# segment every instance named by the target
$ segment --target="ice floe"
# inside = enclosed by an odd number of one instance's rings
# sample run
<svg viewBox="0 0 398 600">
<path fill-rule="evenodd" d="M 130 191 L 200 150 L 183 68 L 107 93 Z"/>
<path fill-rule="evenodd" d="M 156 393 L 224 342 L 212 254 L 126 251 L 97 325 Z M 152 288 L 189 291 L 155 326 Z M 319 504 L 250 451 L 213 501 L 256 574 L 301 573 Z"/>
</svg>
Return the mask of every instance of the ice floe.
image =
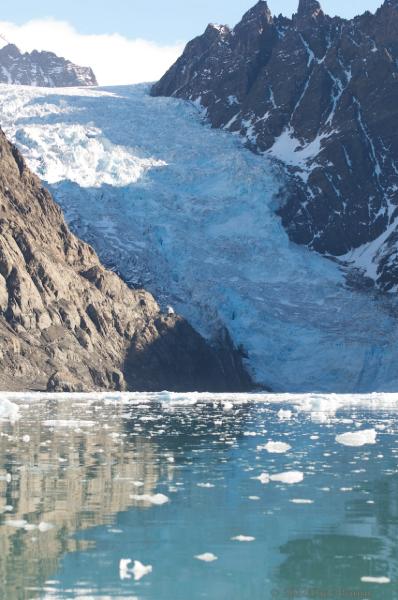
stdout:
<svg viewBox="0 0 398 600">
<path fill-rule="evenodd" d="M 218 557 L 212 553 L 208 552 L 198 555 L 195 556 L 196 559 L 201 561 L 208 562 L 212 562 L 218 560 Z"/>
<path fill-rule="evenodd" d="M 233 537 L 232 536 L 231 540 L 241 542 L 250 542 L 255 541 L 255 537 L 251 536 L 242 535 L 238 535 Z"/>
<path fill-rule="evenodd" d="M 165 495 L 160 493 L 158 493 L 153 495 L 147 494 L 141 494 L 137 495 L 133 494 L 129 497 L 134 500 L 160 506 L 167 503 L 171 500 Z"/>
<path fill-rule="evenodd" d="M 300 471 L 286 471 L 278 474 L 270 475 L 270 480 L 276 482 L 288 484 L 294 484 L 299 483 L 303 481 L 304 477 L 303 473 Z"/>
<path fill-rule="evenodd" d="M 136 560 L 134 562 L 130 559 L 121 559 L 119 565 L 119 575 L 121 580 L 131 579 L 133 576 L 135 581 L 138 581 L 148 574 L 152 573 L 153 569 L 152 565 L 143 565 L 140 561 Z M 131 566 L 133 562 L 133 566 Z"/>
<path fill-rule="evenodd" d="M 6 398 L 0 398 L 0 421 L 4 420 L 8 420 L 12 422 L 16 421 L 19 417 L 19 408 L 17 405 Z"/>
<path fill-rule="evenodd" d="M 270 441 L 266 444 L 257 446 L 257 450 L 265 450 L 269 453 L 273 453 L 282 454 L 287 452 L 291 449 L 290 445 L 284 442 L 278 442 Z"/>
<path fill-rule="evenodd" d="M 358 447 L 368 444 L 375 444 L 377 440 L 377 432 L 373 429 L 367 429 L 354 432 L 347 432 L 336 436 L 336 442 L 345 446 Z"/>
<path fill-rule="evenodd" d="M 383 584 L 387 584 L 391 582 L 389 578 L 387 577 L 381 577 L 363 576 L 365 577 L 361 577 L 361 581 L 365 583 Z"/>
</svg>

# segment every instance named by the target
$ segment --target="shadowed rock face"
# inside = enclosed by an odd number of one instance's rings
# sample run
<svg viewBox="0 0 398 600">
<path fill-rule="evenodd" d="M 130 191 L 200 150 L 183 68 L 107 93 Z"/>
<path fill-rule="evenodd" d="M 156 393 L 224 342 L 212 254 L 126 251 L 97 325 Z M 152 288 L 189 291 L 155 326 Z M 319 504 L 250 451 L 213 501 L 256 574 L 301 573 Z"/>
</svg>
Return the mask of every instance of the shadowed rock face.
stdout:
<svg viewBox="0 0 398 600">
<path fill-rule="evenodd" d="M 227 340 L 220 341 L 219 348 L 212 348 L 178 315 L 161 313 L 153 297 L 144 290 L 132 290 L 115 274 L 104 269 L 91 247 L 77 239 L 69 230 L 59 208 L 37 178 L 28 170 L 19 152 L 0 134 L 0 389 L 16 390 L 31 389 L 48 389 L 54 391 L 75 391 L 109 389 L 174 390 L 240 390 L 249 388 L 250 383 L 237 354 Z"/>
<path fill-rule="evenodd" d="M 223 26 L 209 26 L 204 34 L 189 43 L 183 54 L 152 90 L 152 95 L 170 95 L 201 102 L 212 125 L 242 135 L 251 149 L 274 157 L 284 164 L 290 180 L 283 207 L 279 211 L 290 238 L 319 252 L 338 257 L 374 241 L 369 257 L 372 267 L 367 274 L 383 290 L 395 290 L 398 283 L 397 257 L 398 177 L 398 139 L 396 135 L 398 96 L 398 1 L 387 0 L 374 15 L 368 12 L 351 20 L 325 16 L 317 0 L 300 0 L 297 13 L 290 19 L 281 16 L 272 18 L 266 2 L 259 1 L 233 30 Z"/>
<path fill-rule="evenodd" d="M 19 49 L 13 44 L 10 44 L 0 49 L 0 83 L 27 85 L 43 87 L 97 86 L 97 82 L 96 78 L 91 68 L 78 66 L 69 61 L 50 52 L 42 52 L 34 51 L 30 53 L 21 53 Z"/>
</svg>

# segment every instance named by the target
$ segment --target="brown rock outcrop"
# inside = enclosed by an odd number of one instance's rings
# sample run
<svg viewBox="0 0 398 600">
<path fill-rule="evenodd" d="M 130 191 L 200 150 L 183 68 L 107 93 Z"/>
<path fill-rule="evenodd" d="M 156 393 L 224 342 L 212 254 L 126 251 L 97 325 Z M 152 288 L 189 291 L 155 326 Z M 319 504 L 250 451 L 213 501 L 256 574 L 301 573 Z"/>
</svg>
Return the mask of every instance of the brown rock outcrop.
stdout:
<svg viewBox="0 0 398 600">
<path fill-rule="evenodd" d="M 77 239 L 68 229 L 60 209 L 40 182 L 28 169 L 19 153 L 0 131 L 0 390 L 47 389 L 54 391 L 81 391 L 109 389 L 166 390 L 240 390 L 250 388 L 250 381 L 235 350 L 226 346 L 221 350 L 213 348 L 178 315 L 162 314 L 154 298 L 143 289 L 130 289 L 115 273 L 105 270 L 91 247 Z"/>
</svg>

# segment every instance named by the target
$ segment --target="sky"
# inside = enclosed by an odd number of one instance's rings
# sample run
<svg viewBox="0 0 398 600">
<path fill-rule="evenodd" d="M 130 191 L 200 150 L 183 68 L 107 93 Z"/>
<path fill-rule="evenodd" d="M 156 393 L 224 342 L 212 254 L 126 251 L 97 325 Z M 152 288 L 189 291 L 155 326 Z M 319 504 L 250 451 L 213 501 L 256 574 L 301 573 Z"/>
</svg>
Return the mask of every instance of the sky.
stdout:
<svg viewBox="0 0 398 600">
<path fill-rule="evenodd" d="M 203 32 L 209 22 L 236 24 L 244 12 L 254 4 L 256 0 L 56 0 L 15 0 L 2 5 L 0 13 L 0 32 L 10 41 L 17 44 L 22 51 L 41 50 L 51 50 L 79 64 L 92 66 L 101 85 L 114 85 L 157 80 L 180 54 L 186 42 Z M 375 11 L 383 0 L 323 0 L 322 7 L 329 14 L 350 17 L 368 10 Z M 290 16 L 297 8 L 298 0 L 268 0 L 272 13 Z"/>
</svg>

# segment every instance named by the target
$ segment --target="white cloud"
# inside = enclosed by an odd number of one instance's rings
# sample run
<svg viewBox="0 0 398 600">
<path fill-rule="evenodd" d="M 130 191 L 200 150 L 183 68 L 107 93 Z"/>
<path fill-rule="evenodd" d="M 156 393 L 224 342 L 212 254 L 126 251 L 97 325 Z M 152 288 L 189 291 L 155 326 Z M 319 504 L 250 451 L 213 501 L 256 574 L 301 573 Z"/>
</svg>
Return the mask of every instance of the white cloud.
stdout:
<svg viewBox="0 0 398 600">
<path fill-rule="evenodd" d="M 117 34 L 85 35 L 78 33 L 69 23 L 52 19 L 33 20 L 19 26 L 12 23 L 0 21 L 0 32 L 11 42 L 17 45 L 21 51 L 44 50 L 52 51 L 82 66 L 92 66 L 100 85 L 118 85 L 152 81 L 158 80 L 181 53 L 183 48 L 183 44 L 176 44 L 172 46 L 162 46 L 150 41 L 142 39 L 129 39 Z"/>
</svg>

